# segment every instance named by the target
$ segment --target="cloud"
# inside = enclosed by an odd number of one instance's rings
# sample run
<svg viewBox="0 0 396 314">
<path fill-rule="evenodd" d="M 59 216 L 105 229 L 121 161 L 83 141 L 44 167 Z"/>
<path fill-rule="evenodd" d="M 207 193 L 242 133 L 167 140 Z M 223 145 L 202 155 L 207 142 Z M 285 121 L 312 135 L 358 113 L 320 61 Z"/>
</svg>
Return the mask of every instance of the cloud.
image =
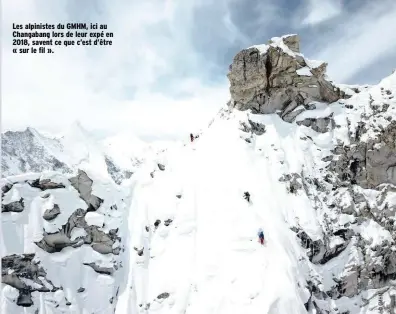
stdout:
<svg viewBox="0 0 396 314">
<path fill-rule="evenodd" d="M 102 0 L 95 1 L 61 0 L 49 2 L 45 0 L 3 0 L 2 5 L 2 49 L 3 55 L 2 70 L 2 106 L 3 128 L 20 129 L 30 126 L 49 132 L 59 132 L 78 119 L 84 127 L 99 134 L 113 134 L 117 132 L 133 132 L 146 138 L 184 138 L 185 134 L 206 124 L 229 97 L 226 73 L 233 56 L 241 49 L 256 44 L 265 43 L 273 36 L 298 32 L 302 39 L 302 50 L 310 57 L 329 61 L 329 73 L 335 79 L 347 82 L 382 58 L 384 69 L 395 56 L 395 3 L 391 0 L 383 0 L 383 5 L 360 4 L 351 12 L 338 0 L 330 1 L 303 2 L 304 22 L 295 25 L 293 17 L 301 10 L 299 4 L 291 0 L 254 0 L 248 4 L 242 0 L 195 0 L 187 1 L 165 0 L 121 0 L 114 2 Z M 113 45 L 106 47 L 74 47 L 57 49 L 55 54 L 18 55 L 12 54 L 12 23 L 46 22 L 57 23 L 71 22 L 106 23 L 109 31 L 114 32 Z M 378 79 L 384 72 L 378 71 L 363 77 L 369 80 Z"/>
<path fill-rule="evenodd" d="M 352 15 L 346 13 L 342 18 L 325 36 L 317 37 L 311 52 L 318 59 L 327 61 L 329 64 L 328 73 L 330 77 L 336 81 L 346 83 L 353 83 L 357 74 L 361 73 L 379 60 L 385 57 L 390 57 L 388 74 L 390 74 L 392 63 L 396 62 L 396 31 L 396 2 L 383 0 L 381 7 L 374 3 L 368 3 L 362 7 L 356 14 Z M 366 82 L 370 80 L 370 74 L 366 73 Z"/>
<path fill-rule="evenodd" d="M 9 18 L 4 21 L 10 35 L 12 23 L 73 21 L 107 23 L 109 31 L 114 32 L 113 45 L 109 47 L 73 48 L 61 48 L 51 55 L 12 55 L 10 43 L 6 42 L 3 56 L 7 60 L 2 70 L 4 79 L 3 90 L 3 120 L 6 128 L 23 128 L 28 125 L 55 132 L 76 120 L 80 120 L 87 129 L 105 129 L 110 133 L 120 130 L 129 130 L 148 137 L 156 136 L 160 133 L 175 137 L 180 134 L 207 122 L 215 111 L 224 104 L 228 96 L 226 78 L 208 86 L 205 81 L 205 77 L 212 66 L 209 60 L 203 60 L 202 56 L 196 52 L 193 39 L 190 35 L 194 26 L 194 9 L 197 3 L 166 1 L 120 1 L 110 4 L 106 1 L 101 1 L 97 7 L 81 7 L 81 2 L 65 1 L 46 3 L 47 12 L 39 11 L 40 1 L 8 1 L 4 11 Z M 22 14 L 17 10 L 24 6 Z"/>
<path fill-rule="evenodd" d="M 305 0 L 306 4 L 304 9 L 304 13 L 303 13 L 305 17 L 302 21 L 302 25 L 308 25 L 313 26 L 327 21 L 341 14 L 342 10 L 342 0 Z"/>
</svg>

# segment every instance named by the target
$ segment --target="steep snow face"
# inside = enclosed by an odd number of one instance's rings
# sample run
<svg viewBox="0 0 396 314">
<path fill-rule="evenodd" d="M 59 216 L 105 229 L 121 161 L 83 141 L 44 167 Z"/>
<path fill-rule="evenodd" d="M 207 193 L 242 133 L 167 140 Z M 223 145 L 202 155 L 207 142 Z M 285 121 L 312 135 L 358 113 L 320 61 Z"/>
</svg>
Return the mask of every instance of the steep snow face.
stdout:
<svg viewBox="0 0 396 314">
<path fill-rule="evenodd" d="M 364 313 L 376 313 L 394 308 L 396 270 L 395 223 L 396 191 L 389 183 L 370 189 L 360 186 L 362 182 L 352 176 L 344 176 L 332 161 L 342 160 L 339 147 L 349 147 L 353 151 L 356 132 L 353 121 L 359 121 L 368 127 L 358 130 L 361 139 L 369 138 L 373 141 L 393 125 L 386 117 L 396 115 L 396 104 L 388 88 L 394 79 L 392 75 L 377 86 L 357 90 L 351 98 L 331 104 L 313 102 L 296 116 L 295 123 L 287 123 L 276 114 L 262 115 L 232 110 L 223 110 L 199 139 L 162 161 L 163 167 L 148 175 L 155 165 L 141 168 L 135 178 L 129 221 L 131 239 L 127 252 L 131 266 L 126 285 L 131 289 L 121 291 L 116 313 Z M 265 231 L 265 246 L 259 243 L 256 232 L 261 228 Z M 251 196 L 249 202 L 242 197 L 247 190 Z M 343 171 L 353 171 L 353 166 L 343 166 Z"/>
<path fill-rule="evenodd" d="M 170 150 L 176 149 L 184 144 L 180 142 L 174 141 L 156 141 L 147 143 L 130 134 L 121 133 L 107 138 L 101 143 L 106 154 L 111 157 L 114 163 L 125 169 L 133 169 L 134 171 L 145 161 L 155 160 L 158 156 L 162 155 Z"/>
<path fill-rule="evenodd" d="M 236 114 L 228 120 L 220 119 L 214 122 L 209 130 L 194 144 L 181 150 L 176 158 L 168 160 L 164 171 L 159 171 L 152 179 L 143 168 L 139 171 L 134 188 L 130 220 L 131 240 L 129 249 L 131 270 L 127 285 L 133 290 L 127 290 L 120 295 L 117 313 L 159 312 L 157 313 L 306 313 L 305 304 L 311 296 L 306 288 L 305 269 L 297 266 L 305 254 L 290 226 L 295 225 L 296 216 L 313 239 L 321 239 L 322 231 L 307 197 L 289 194 L 284 182 L 279 182 L 280 174 L 288 170 L 299 171 L 307 158 L 306 152 L 296 149 L 295 144 L 299 134 L 295 132 L 276 115 L 267 117 L 267 133 L 249 144 L 240 137 L 244 134 L 239 129 L 239 119 L 247 118 L 245 114 Z M 258 242 L 257 231 L 262 227 L 266 237 L 264 247 Z M 251 198 L 249 203 L 243 197 L 244 191 L 249 191 Z M 274 153 L 274 145 L 281 155 Z"/>
<path fill-rule="evenodd" d="M 78 177 L 68 178 L 58 173 L 45 173 L 41 175 L 22 175 L 1 180 L 3 196 L 2 201 L 1 253 L 2 259 L 1 313 L 113 313 L 123 272 L 123 256 L 122 252 L 126 235 L 122 224 L 127 202 L 125 191 L 115 185 L 111 180 L 105 181 L 92 174 L 88 177 L 86 173 L 80 171 Z"/>
</svg>

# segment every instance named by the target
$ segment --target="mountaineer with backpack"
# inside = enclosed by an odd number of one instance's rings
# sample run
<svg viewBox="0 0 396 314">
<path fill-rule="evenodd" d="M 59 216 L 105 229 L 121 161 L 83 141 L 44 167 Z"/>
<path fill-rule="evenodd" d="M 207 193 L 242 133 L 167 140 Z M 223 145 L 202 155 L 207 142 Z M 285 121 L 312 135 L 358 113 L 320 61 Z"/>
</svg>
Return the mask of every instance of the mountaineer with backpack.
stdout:
<svg viewBox="0 0 396 314">
<path fill-rule="evenodd" d="M 250 193 L 246 191 L 245 193 L 244 191 L 244 199 L 248 201 L 246 202 L 250 202 Z"/>
<path fill-rule="evenodd" d="M 262 244 L 260 245 L 264 245 L 264 233 L 262 228 L 260 228 L 258 232 L 259 242 Z"/>
</svg>

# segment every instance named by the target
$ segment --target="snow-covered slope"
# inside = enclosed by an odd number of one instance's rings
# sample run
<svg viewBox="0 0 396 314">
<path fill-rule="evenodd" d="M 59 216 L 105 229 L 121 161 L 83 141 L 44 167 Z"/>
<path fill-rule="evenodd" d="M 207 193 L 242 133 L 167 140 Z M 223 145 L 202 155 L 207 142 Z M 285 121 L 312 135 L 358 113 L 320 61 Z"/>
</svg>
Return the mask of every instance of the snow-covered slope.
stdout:
<svg viewBox="0 0 396 314">
<path fill-rule="evenodd" d="M 111 180 L 97 179 L 95 175 L 79 172 L 78 176 L 71 178 L 55 173 L 45 173 L 40 176 L 35 174 L 10 177 L 1 180 L 2 192 L 2 231 L 1 241 L 2 267 L 1 313 L 112 313 L 114 308 L 122 273 L 114 270 L 122 268 L 122 252 L 125 235 L 122 226 L 124 209 L 127 203 L 124 199 L 125 192 Z"/>
<path fill-rule="evenodd" d="M 132 270 L 129 274 L 128 285 L 133 290 L 125 290 L 120 295 L 117 313 L 383 313 L 395 311 L 396 257 L 395 236 L 396 180 L 393 169 L 395 162 L 395 127 L 392 117 L 396 117 L 396 74 L 391 75 L 376 86 L 350 87 L 338 86 L 338 100 L 330 104 L 323 101 L 325 93 L 312 91 L 307 95 L 297 83 L 295 92 L 286 88 L 286 99 L 273 108 L 262 109 L 270 98 L 265 93 L 275 88 L 277 93 L 285 87 L 272 86 L 273 82 L 287 82 L 290 69 L 285 74 L 280 68 L 273 77 L 274 67 L 267 64 L 277 59 L 271 56 L 264 63 L 271 72 L 267 87 L 263 90 L 262 103 L 256 97 L 244 103 L 231 99 L 228 109 L 222 110 L 199 140 L 165 162 L 165 170 L 151 178 L 147 175 L 150 169 L 141 169 L 135 178 L 130 219 L 131 241 L 127 250 Z M 257 75 L 255 65 L 262 71 L 256 57 L 242 52 L 243 58 L 235 57 L 232 71 L 245 71 L 245 75 Z M 244 89 L 253 87 L 235 79 L 231 88 L 246 96 Z M 257 231 L 260 227 L 265 230 L 266 242 L 264 248 L 257 242 Z M 252 195 L 249 204 L 242 197 L 246 190 Z M 325 78 L 322 72 L 317 78 L 319 89 Z M 273 110 L 274 113 L 259 114 L 260 110 Z M 313 64 L 304 59 L 299 59 L 298 63 Z M 286 63 L 278 61 L 278 68 Z M 234 73 L 237 79 L 243 74 Z"/>
<path fill-rule="evenodd" d="M 358 201 L 353 199 L 359 193 L 374 205 L 381 198 L 387 197 L 389 209 L 396 206 L 396 193 L 387 185 L 374 190 L 367 190 L 344 180 L 328 167 L 332 151 L 342 143 L 349 144 L 350 121 L 365 113 L 380 122 L 384 128 L 390 125 L 387 115 L 396 116 L 396 102 L 392 102 L 383 121 L 380 114 L 374 115 L 370 108 L 370 94 L 376 94 L 378 103 L 390 101 L 383 83 L 377 86 L 351 98 L 325 107 L 318 104 L 317 109 L 307 111 L 292 124 L 283 121 L 277 114 L 259 115 L 246 112 L 223 110 L 197 142 L 182 150 L 166 163 L 166 168 L 152 179 L 147 174 L 150 169 L 141 169 L 134 185 L 130 220 L 131 240 L 128 248 L 132 270 L 129 275 L 128 286 L 135 287 L 120 294 L 117 313 L 367 313 L 378 313 L 380 307 L 389 310 L 396 291 L 395 272 L 394 211 L 377 221 L 358 209 Z M 318 132 L 299 123 L 308 119 L 315 125 L 321 119 L 331 116 L 335 124 L 326 132 Z M 256 232 L 260 228 L 265 230 L 266 246 L 259 245 Z M 242 197 L 245 190 L 251 194 L 249 203 Z M 396 76 L 391 76 L 383 82 L 396 81 Z M 255 126 L 246 132 L 246 125 Z"/>
<path fill-rule="evenodd" d="M 285 219 L 293 219 L 290 207 L 297 198 L 288 194 L 283 184 L 273 185 L 278 181 L 279 169 L 260 152 L 248 146 L 240 136 L 238 119 L 219 120 L 193 145 L 182 150 L 173 158 L 168 160 L 165 170 L 158 173 L 152 180 L 142 168 L 133 190 L 132 209 L 130 221 L 131 239 L 129 247 L 131 271 L 128 280 L 128 286 L 135 288 L 121 293 L 117 313 L 145 313 L 175 313 L 306 313 L 304 305 L 309 296 L 308 291 L 299 291 L 298 286 L 305 286 L 304 271 L 295 266 L 303 253 Z M 267 244 L 263 247 L 257 242 L 256 230 L 262 226 L 267 236 Z M 252 196 L 251 204 L 247 203 L 242 197 L 244 191 L 249 191 Z M 263 140 L 255 145 L 263 150 L 272 147 Z M 313 216 L 312 209 L 307 208 L 306 216 Z M 313 236 L 318 229 L 314 222 L 312 226 Z"/>
<path fill-rule="evenodd" d="M 4 253 L 2 272 L 2 310 L 6 313 L 106 313 L 211 314 L 233 313 L 302 314 L 354 314 L 395 313 L 396 309 L 396 123 L 396 73 L 374 86 L 340 86 L 326 80 L 324 63 L 308 61 L 299 51 L 298 37 L 291 35 L 274 39 L 267 45 L 246 49 L 235 57 L 230 75 L 232 98 L 195 142 L 173 147 L 161 154 L 153 154 L 142 163 L 131 178 L 118 186 L 99 172 L 82 172 L 76 177 L 44 173 L 40 181 L 36 175 L 3 178 L 2 249 Z M 132 153 L 134 148 L 117 148 L 117 141 L 110 141 L 106 147 L 116 153 Z M 265 232 L 265 245 L 259 244 L 257 232 L 261 227 Z M 244 192 L 250 192 L 250 201 L 244 199 Z"/>
</svg>

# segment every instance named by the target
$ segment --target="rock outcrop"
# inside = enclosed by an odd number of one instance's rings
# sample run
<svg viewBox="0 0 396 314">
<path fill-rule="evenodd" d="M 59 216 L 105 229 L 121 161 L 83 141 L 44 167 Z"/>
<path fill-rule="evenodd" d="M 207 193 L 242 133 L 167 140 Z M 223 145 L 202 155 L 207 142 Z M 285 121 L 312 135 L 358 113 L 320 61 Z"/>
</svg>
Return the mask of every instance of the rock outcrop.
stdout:
<svg viewBox="0 0 396 314">
<path fill-rule="evenodd" d="M 331 154 L 322 159 L 326 165 L 313 179 L 302 172 L 304 188 L 313 205 L 323 218 L 322 222 L 324 235 L 322 240 L 311 241 L 307 236 L 301 237 L 302 231 L 296 230 L 297 236 L 304 239 L 301 244 L 308 249 L 307 254 L 313 263 L 324 264 L 324 270 L 337 263 L 338 271 L 330 275 L 322 274 L 323 278 L 331 278 L 333 285 L 329 286 L 317 285 L 310 290 L 316 303 L 316 308 L 324 311 L 331 300 L 340 301 L 344 298 L 354 298 L 362 296 L 370 290 L 376 291 L 371 298 L 363 300 L 359 307 L 371 308 L 384 313 L 392 309 L 391 299 L 396 292 L 395 280 L 396 276 L 396 183 L 394 175 L 394 169 L 396 162 L 396 123 L 387 117 L 396 115 L 396 100 L 390 99 L 385 87 L 390 85 L 396 87 L 396 76 L 392 75 L 373 87 L 348 100 L 333 104 L 332 127 L 315 130 L 319 133 L 329 132 L 336 128 L 345 130 L 346 136 L 341 136 L 342 133 L 335 134 L 333 141 L 336 143 L 330 151 Z M 322 256 L 330 258 L 314 259 L 315 255 L 321 249 L 325 252 Z M 297 121 L 298 125 L 311 126 Z M 311 139 L 314 146 L 315 140 Z"/>
<path fill-rule="evenodd" d="M 54 204 L 53 208 L 49 209 L 46 210 L 43 215 L 43 218 L 48 221 L 55 219 L 60 213 L 60 209 L 58 205 L 56 204 Z"/>
<path fill-rule="evenodd" d="M 18 201 L 13 202 L 6 204 L 2 203 L 2 212 L 21 212 L 25 209 L 24 208 L 23 198 L 22 198 Z"/>
<path fill-rule="evenodd" d="M 34 261 L 35 254 L 14 255 L 16 254 L 2 257 L 2 283 L 10 286 L 18 290 L 19 294 L 16 304 L 23 307 L 29 307 L 33 305 L 31 293 L 35 291 L 44 292 L 55 292 L 60 289 L 52 285 L 51 281 L 46 278 L 47 274 L 38 261 Z"/>
<path fill-rule="evenodd" d="M 5 255 L 2 258 L 2 279 L 3 287 L 13 287 L 3 290 L 4 305 L 13 313 L 19 312 L 12 305 L 32 308 L 31 314 L 44 308 L 53 312 L 69 312 L 78 313 L 83 311 L 76 295 L 85 291 L 80 285 L 74 288 L 75 294 L 69 292 L 71 281 L 78 280 L 85 287 L 90 287 L 92 293 L 92 281 L 96 280 L 88 266 L 99 275 L 117 276 L 117 271 L 123 267 L 120 257 L 122 241 L 118 226 L 121 225 L 119 208 L 122 208 L 123 201 L 110 181 L 106 183 L 107 194 L 102 191 L 101 194 L 112 200 L 106 203 L 106 197 L 101 198 L 93 194 L 93 180 L 82 170 L 77 176 L 69 178 L 62 175 L 53 173 L 12 177 L 1 181 L 2 193 L 2 226 L 7 234 L 2 240 Z M 43 226 L 41 240 L 38 233 L 28 242 L 29 237 L 24 232 L 37 229 L 36 225 L 30 225 L 33 221 Z M 29 254 L 7 254 L 8 250 L 16 251 L 21 245 L 25 245 L 25 250 L 36 252 Z M 45 305 L 40 293 L 46 292 Z M 106 228 L 105 224 L 117 226 L 115 228 Z M 113 312 L 113 306 L 104 312 L 108 313 Z M 119 287 L 119 282 L 114 282 L 115 288 Z M 76 274 L 82 278 L 72 279 Z M 63 291 L 64 284 L 68 291 Z M 115 296 L 109 293 L 109 298 Z"/>
<path fill-rule="evenodd" d="M 255 46 L 241 51 L 235 56 L 228 76 L 230 83 L 230 91 L 232 99 L 230 103 L 230 107 L 242 110 L 250 109 L 255 113 L 274 113 L 279 111 L 284 118 L 298 106 L 309 107 L 312 101 L 334 102 L 341 98 L 346 97 L 345 93 L 328 81 L 325 75 L 327 64 L 323 62 L 313 61 L 304 58 L 299 49 L 299 37 L 295 35 L 289 35 L 279 38 L 272 38 L 267 45 Z"/>
<path fill-rule="evenodd" d="M 81 170 L 78 170 L 78 174 L 77 176 L 70 179 L 69 179 L 72 185 L 79 193 L 81 198 L 87 203 L 88 207 L 88 211 L 93 211 L 97 210 L 103 201 L 102 199 L 92 194 L 92 185 L 93 181 L 89 178 L 85 172 Z"/>
<path fill-rule="evenodd" d="M 69 218 L 66 224 L 62 226 L 61 230 L 55 233 L 50 233 L 44 232 L 43 239 L 35 244 L 48 253 L 60 252 L 67 247 L 73 247 L 75 248 L 85 244 L 91 245 L 92 249 L 102 254 L 107 254 L 111 253 L 115 254 L 119 254 L 119 248 L 113 249 L 115 242 L 121 240 L 117 235 L 118 229 L 111 229 L 108 234 L 100 230 L 98 226 L 89 226 L 85 219 L 86 211 L 82 209 L 77 209 Z M 75 227 L 85 231 L 85 235 L 74 239 L 70 238 Z"/>
<path fill-rule="evenodd" d="M 50 189 L 55 189 L 64 188 L 65 186 L 61 183 L 52 182 L 50 179 L 46 179 L 42 180 L 40 179 L 36 179 L 29 183 L 32 187 L 38 188 L 43 191 Z"/>
<path fill-rule="evenodd" d="M 322 230 L 320 235 L 311 236 L 313 231 L 297 224 L 291 226 L 299 243 L 306 251 L 306 257 L 301 262 L 306 264 L 310 271 L 305 289 L 309 290 L 311 296 L 305 305 L 307 310 L 315 309 L 317 313 L 331 313 L 336 310 L 345 313 L 355 313 L 361 308 L 376 310 L 384 313 L 391 312 L 396 290 L 396 124 L 393 118 L 396 114 L 396 102 L 393 96 L 396 85 L 396 73 L 385 79 L 378 86 L 350 87 L 336 85 L 326 79 L 326 63 L 306 59 L 300 52 L 299 38 L 295 35 L 289 35 L 273 39 L 266 45 L 254 46 L 243 50 L 235 56 L 228 75 L 230 86 L 231 99 L 228 104 L 228 112 L 218 118 L 229 119 L 233 110 L 247 111 L 246 118 L 240 119 L 240 130 L 251 135 L 248 139 L 241 137 L 249 143 L 257 142 L 255 137 L 263 137 L 266 141 L 267 120 L 273 125 L 273 120 L 263 118 L 263 114 L 278 114 L 285 122 L 294 124 L 304 136 L 300 136 L 300 141 L 319 157 L 310 156 L 311 162 L 304 164 L 302 173 L 284 173 L 279 179 L 290 194 L 308 198 L 316 213 Z M 347 307 L 348 299 L 357 307 Z M 254 120 L 261 121 L 259 126 L 252 124 Z M 374 291 L 371 297 L 366 298 L 368 291 Z M 334 309 L 331 304 L 338 305 Z"/>
</svg>

